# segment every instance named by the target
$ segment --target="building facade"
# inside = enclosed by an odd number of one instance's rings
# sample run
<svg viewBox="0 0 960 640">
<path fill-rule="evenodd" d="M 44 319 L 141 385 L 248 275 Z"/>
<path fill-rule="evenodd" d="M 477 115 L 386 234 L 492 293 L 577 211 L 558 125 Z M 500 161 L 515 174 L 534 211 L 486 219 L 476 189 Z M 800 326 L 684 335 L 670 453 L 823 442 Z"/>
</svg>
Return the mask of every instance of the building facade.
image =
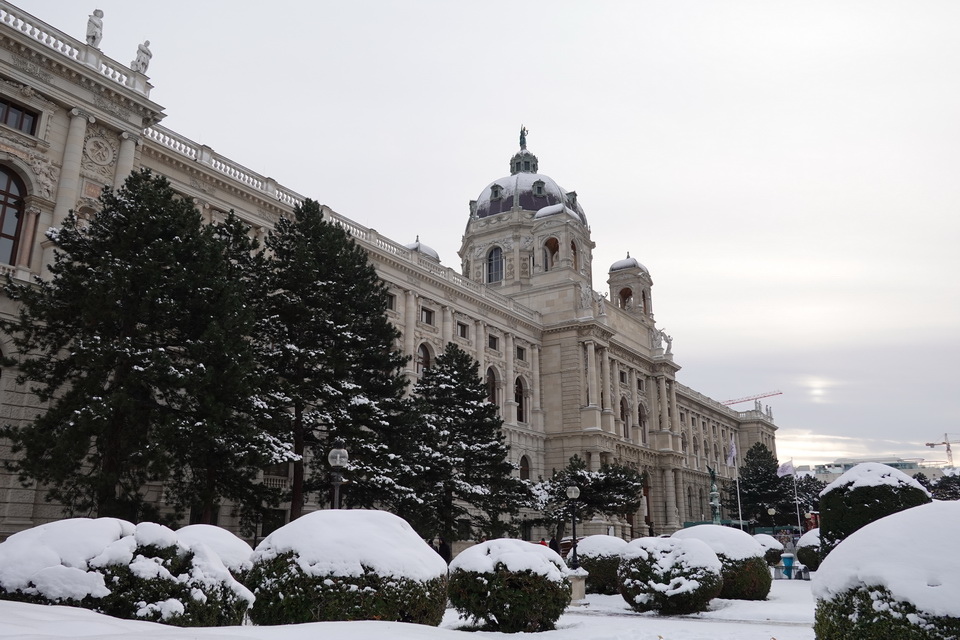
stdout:
<svg viewBox="0 0 960 640">
<path fill-rule="evenodd" d="M 388 316 L 402 334 L 398 347 L 411 358 L 407 375 L 412 383 L 450 341 L 477 359 L 492 401 L 500 408 L 511 457 L 522 478 L 547 477 L 577 454 L 593 469 L 614 460 L 647 473 L 650 480 L 644 508 L 629 521 L 587 523 L 588 533 L 613 531 L 623 537 L 668 532 L 710 516 L 708 465 L 723 479 L 732 479 L 736 462 L 727 464 L 731 444 L 742 453 L 758 440 L 775 452 L 775 424 L 768 408 L 738 412 L 679 383 L 671 338 L 656 327 L 652 274 L 637 260 L 628 256 L 608 268 L 603 294 L 593 291 L 593 248 L 587 219 L 574 191 L 566 191 L 544 173 L 522 134 L 519 149 L 509 160 L 509 175 L 489 183 L 469 207 L 458 270 L 442 265 L 435 251 L 418 241 L 407 244 L 386 237 L 325 207 L 324 214 L 345 227 L 365 250 L 391 292 Z M 43 274 L 53 255 L 46 231 L 59 225 L 70 210 L 92 213 L 103 185 L 119 186 L 132 171 L 144 166 L 164 176 L 212 222 L 233 209 L 261 238 L 303 198 L 269 178 L 161 126 L 163 107 L 151 101 L 146 58 L 128 68 L 97 49 L 98 37 L 82 42 L 0 0 L 0 272 L 22 282 Z M 0 470 L 0 537 L 62 516 L 37 487 L 22 487 L 15 477 Z M 28 390 L 16 384 L 16 370 L 0 371 L 0 421 L 16 425 L 43 410 Z M 288 481 L 281 471 L 267 471 L 263 480 L 281 487 Z M 0 313 L 11 318 L 16 310 L 11 300 L 0 298 Z M 0 345 L 4 356 L 13 355 L 7 338 Z M 0 441 L 0 460 L 12 455 Z M 225 513 L 220 524 L 234 524 Z M 160 501 L 162 486 L 151 497 Z"/>
</svg>

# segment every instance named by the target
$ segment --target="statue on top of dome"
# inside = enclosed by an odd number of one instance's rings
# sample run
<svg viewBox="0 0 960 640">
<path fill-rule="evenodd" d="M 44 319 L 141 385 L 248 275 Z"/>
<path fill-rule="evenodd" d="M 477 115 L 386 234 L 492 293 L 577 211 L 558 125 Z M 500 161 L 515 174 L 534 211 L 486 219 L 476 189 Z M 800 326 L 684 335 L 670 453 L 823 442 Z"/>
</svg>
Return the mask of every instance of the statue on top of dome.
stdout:
<svg viewBox="0 0 960 640">
<path fill-rule="evenodd" d="M 526 150 L 527 145 L 526 144 L 526 136 L 528 132 L 527 128 L 521 124 L 520 137 L 520 146 L 521 150 Z"/>
</svg>

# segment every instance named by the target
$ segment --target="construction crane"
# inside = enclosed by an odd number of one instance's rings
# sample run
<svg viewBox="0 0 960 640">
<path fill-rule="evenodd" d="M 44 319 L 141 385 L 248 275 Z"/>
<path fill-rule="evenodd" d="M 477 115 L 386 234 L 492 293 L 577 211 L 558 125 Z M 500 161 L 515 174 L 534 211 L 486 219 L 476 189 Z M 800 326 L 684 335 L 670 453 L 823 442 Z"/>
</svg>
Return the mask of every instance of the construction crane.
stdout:
<svg viewBox="0 0 960 640">
<path fill-rule="evenodd" d="M 939 445 L 945 445 L 946 449 L 947 460 L 950 467 L 954 467 L 954 463 L 953 458 L 951 447 L 951 442 L 949 438 L 949 434 L 944 434 L 944 440 L 940 442 L 930 442 L 926 443 L 926 446 L 933 448 Z M 960 441 L 953 441 L 953 443 L 960 444 Z"/>
<path fill-rule="evenodd" d="M 774 391 L 768 392 L 760 394 L 721 402 L 722 405 L 732 405 L 763 398 L 772 396 L 781 395 L 782 391 L 776 390 Z"/>
</svg>

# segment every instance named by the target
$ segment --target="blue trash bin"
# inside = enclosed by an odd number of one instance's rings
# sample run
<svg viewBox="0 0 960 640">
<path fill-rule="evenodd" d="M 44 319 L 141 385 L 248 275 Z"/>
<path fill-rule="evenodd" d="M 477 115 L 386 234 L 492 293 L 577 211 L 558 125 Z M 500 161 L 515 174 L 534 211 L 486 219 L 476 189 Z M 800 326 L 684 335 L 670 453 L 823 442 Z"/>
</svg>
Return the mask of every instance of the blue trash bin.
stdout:
<svg viewBox="0 0 960 640">
<path fill-rule="evenodd" d="M 784 574 L 787 579 L 793 579 L 792 571 L 793 573 L 794 554 L 790 553 L 782 553 L 781 556 L 781 562 L 784 568 L 783 570 Z"/>
</svg>

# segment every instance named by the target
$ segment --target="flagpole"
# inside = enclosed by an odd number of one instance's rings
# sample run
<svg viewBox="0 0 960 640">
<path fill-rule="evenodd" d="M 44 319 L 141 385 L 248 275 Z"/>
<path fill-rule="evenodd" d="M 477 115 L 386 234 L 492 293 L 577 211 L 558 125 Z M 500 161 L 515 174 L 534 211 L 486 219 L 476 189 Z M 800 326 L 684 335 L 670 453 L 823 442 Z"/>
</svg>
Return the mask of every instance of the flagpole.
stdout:
<svg viewBox="0 0 960 640">
<path fill-rule="evenodd" d="M 739 525 L 742 531 L 743 529 L 743 522 L 742 513 L 740 492 L 739 479 L 739 470 L 735 466 L 736 480 L 736 485 L 738 504 L 738 515 Z"/>
<path fill-rule="evenodd" d="M 795 501 L 796 509 L 798 524 L 798 529 L 801 536 L 804 533 L 800 515 L 799 503 L 796 471 L 793 475 L 794 480 L 795 496 Z"/>
</svg>

